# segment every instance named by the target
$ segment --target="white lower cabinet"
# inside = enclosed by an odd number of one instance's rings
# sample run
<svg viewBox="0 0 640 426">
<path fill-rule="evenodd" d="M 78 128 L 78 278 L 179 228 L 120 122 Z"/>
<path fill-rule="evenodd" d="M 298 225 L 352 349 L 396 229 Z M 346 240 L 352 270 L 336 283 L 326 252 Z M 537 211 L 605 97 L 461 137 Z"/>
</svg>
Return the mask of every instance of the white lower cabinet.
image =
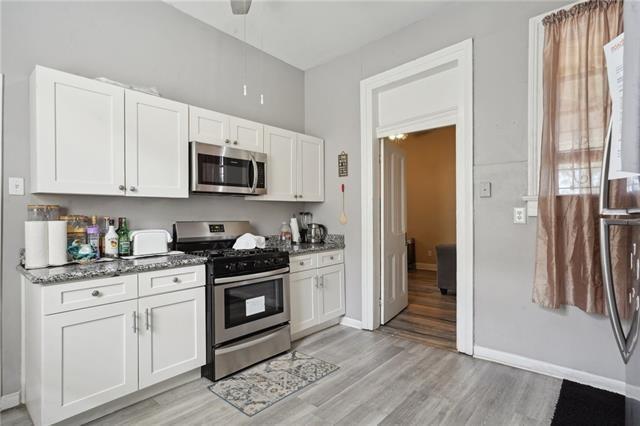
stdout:
<svg viewBox="0 0 640 426">
<path fill-rule="evenodd" d="M 125 276 L 124 283 L 134 282 L 124 294 L 130 300 L 114 301 L 96 290 L 121 278 L 107 278 L 54 285 L 33 284 L 23 279 L 25 290 L 25 314 L 26 404 L 35 425 L 47 425 L 64 420 L 142 389 L 195 369 L 206 363 L 206 316 L 204 278 L 204 265 Z M 139 297 L 138 285 L 142 276 L 165 273 L 181 276 L 193 272 L 201 279 L 199 283 L 188 281 L 183 289 L 173 288 L 165 293 Z M 62 305 L 62 310 L 47 314 L 46 305 L 47 296 L 77 292 L 81 286 L 93 291 L 92 296 L 99 305 Z"/>
<path fill-rule="evenodd" d="M 340 316 L 345 313 L 345 298 L 344 265 L 341 264 L 327 267 L 318 269 L 318 283 L 320 290 L 321 297 L 320 301 L 319 318 L 319 322 L 323 322 Z"/>
<path fill-rule="evenodd" d="M 290 295 L 291 317 L 290 321 L 292 334 L 297 333 L 318 324 L 318 301 L 319 293 L 317 288 L 318 278 L 316 270 L 311 270 L 290 274 Z"/>
<path fill-rule="evenodd" d="M 336 319 L 345 314 L 345 284 L 344 263 L 318 268 L 313 268 L 296 272 L 290 274 L 291 334 L 295 337 L 300 337 L 306 331 Z M 298 257 L 292 257 L 291 264 L 295 263 Z M 309 263 L 316 266 L 317 260 Z M 318 256 L 316 253 L 310 256 Z"/>
<path fill-rule="evenodd" d="M 43 379 L 42 398 L 43 424 L 53 423 L 95 407 L 130 393 L 138 389 L 138 335 L 135 329 L 135 316 L 139 307 L 136 300 L 121 302 L 47 316 L 43 324 L 42 334 L 45 351 L 42 360 L 42 371 Z"/>
<path fill-rule="evenodd" d="M 205 295 L 203 287 L 171 293 L 141 298 L 138 303 L 141 320 L 139 343 L 139 385 L 140 389 L 165 380 L 198 367 L 206 363 L 205 334 Z"/>
</svg>

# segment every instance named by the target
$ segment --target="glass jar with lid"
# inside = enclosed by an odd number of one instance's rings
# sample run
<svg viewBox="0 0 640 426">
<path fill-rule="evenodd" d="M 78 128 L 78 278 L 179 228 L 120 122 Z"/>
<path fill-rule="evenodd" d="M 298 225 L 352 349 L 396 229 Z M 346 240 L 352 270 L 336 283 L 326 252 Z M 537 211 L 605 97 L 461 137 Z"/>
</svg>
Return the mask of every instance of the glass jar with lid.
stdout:
<svg viewBox="0 0 640 426">
<path fill-rule="evenodd" d="M 51 221 L 56 221 L 60 220 L 60 206 L 56 205 L 47 205 L 45 209 L 46 211 L 46 220 Z"/>
<path fill-rule="evenodd" d="M 47 221 L 47 205 L 37 205 L 31 204 L 27 206 L 27 221 Z"/>
</svg>

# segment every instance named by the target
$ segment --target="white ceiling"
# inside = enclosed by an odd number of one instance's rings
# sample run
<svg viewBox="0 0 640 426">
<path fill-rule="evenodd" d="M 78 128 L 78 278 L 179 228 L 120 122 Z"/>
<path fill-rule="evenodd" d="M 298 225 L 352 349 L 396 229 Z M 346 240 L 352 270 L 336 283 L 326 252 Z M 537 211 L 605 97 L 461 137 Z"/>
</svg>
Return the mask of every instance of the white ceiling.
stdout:
<svg viewBox="0 0 640 426">
<path fill-rule="evenodd" d="M 431 1 L 358 1 L 290 0 L 286 1 L 254 0 L 246 20 L 246 39 L 248 43 L 289 64 L 304 70 L 326 62 L 394 32 L 433 13 L 440 3 Z M 179 10 L 243 41 L 243 17 L 232 15 L 229 0 L 184 1 L 180 0 L 164 0 Z"/>
</svg>

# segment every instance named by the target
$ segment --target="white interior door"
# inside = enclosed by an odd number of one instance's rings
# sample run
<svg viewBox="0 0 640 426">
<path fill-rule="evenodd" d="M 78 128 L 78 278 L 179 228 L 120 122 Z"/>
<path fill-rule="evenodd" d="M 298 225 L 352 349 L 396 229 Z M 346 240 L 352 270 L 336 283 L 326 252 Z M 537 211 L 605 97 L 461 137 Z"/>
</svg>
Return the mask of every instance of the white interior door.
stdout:
<svg viewBox="0 0 640 426">
<path fill-rule="evenodd" d="M 408 288 L 407 265 L 406 234 L 405 153 L 393 142 L 385 139 L 381 142 L 382 174 L 382 206 L 381 210 L 382 222 L 382 251 L 381 274 L 382 278 L 381 301 L 381 322 L 384 324 L 394 317 L 408 305 Z"/>
</svg>

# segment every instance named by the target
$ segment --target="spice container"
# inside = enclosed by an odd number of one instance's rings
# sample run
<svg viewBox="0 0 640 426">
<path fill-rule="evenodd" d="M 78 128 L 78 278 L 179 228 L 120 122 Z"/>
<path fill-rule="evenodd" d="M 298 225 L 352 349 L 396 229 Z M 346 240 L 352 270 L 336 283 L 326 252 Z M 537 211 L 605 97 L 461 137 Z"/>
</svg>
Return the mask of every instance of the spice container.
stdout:
<svg viewBox="0 0 640 426">
<path fill-rule="evenodd" d="M 27 221 L 47 221 L 47 216 L 46 205 L 27 205 Z"/>
<path fill-rule="evenodd" d="M 51 221 L 58 221 L 60 217 L 60 206 L 56 205 L 46 205 L 45 208 L 46 220 Z"/>
</svg>

